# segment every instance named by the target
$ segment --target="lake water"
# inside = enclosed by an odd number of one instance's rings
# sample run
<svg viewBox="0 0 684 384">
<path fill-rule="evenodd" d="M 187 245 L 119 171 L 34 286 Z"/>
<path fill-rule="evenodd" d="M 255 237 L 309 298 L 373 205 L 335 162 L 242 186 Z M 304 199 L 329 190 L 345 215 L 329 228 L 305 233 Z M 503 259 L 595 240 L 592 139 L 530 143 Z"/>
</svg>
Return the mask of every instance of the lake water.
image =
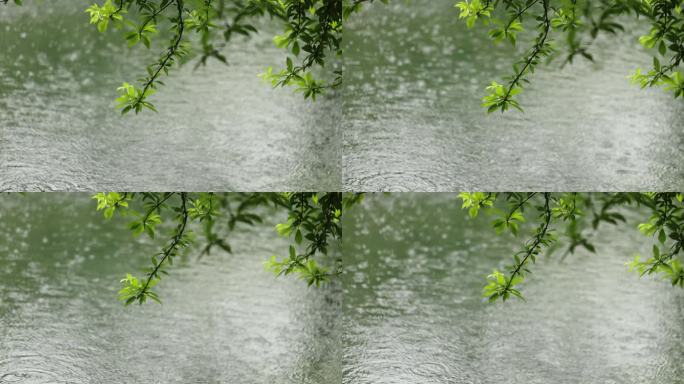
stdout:
<svg viewBox="0 0 684 384">
<path fill-rule="evenodd" d="M 343 382 L 351 384 L 405 384 L 422 383 L 476 384 L 501 383 L 515 384 L 578 383 L 633 384 L 647 383 L 660 384 L 684 383 L 684 293 L 665 282 L 640 279 L 623 265 L 638 252 L 647 252 L 650 243 L 636 229 L 636 222 L 630 222 L 627 228 L 604 227 L 596 235 L 597 255 L 579 252 L 560 263 L 558 258 L 539 259 L 523 290 L 527 300 L 492 304 L 483 302 L 481 295 L 486 275 L 509 259 L 520 244 L 506 236 L 496 237 L 487 217 L 468 220 L 455 194 L 400 194 L 391 196 L 376 195 L 346 214 L 343 228 L 345 264 L 343 320 Z"/>
<path fill-rule="evenodd" d="M 312 103 L 288 88 L 275 90 L 256 76 L 270 66 L 284 66 L 285 52 L 275 48 L 272 40 L 280 25 L 267 19 L 259 22 L 263 33 L 248 40 L 236 38 L 225 51 L 230 66 L 213 61 L 193 72 L 194 61 L 162 80 L 167 84 L 152 98 L 160 113 L 122 116 L 115 107 L 116 89 L 125 81 L 131 82 L 145 74 L 145 67 L 156 59 L 161 47 L 146 50 L 142 45 L 128 50 L 121 32 L 98 33 L 83 10 L 93 2 L 88 0 L 25 1 L 24 7 L 0 5 L 0 190 L 105 190 L 340 190 L 338 137 L 339 103 L 333 93 Z"/>
<path fill-rule="evenodd" d="M 377 1 L 345 24 L 345 86 L 342 91 L 343 185 L 348 190 L 379 191 L 536 190 L 576 191 L 581 190 L 674 190 L 683 188 L 684 103 L 659 89 L 643 91 L 626 79 L 638 66 L 645 67 L 653 61 L 637 42 L 637 35 L 648 32 L 648 27 L 627 23 L 629 33 L 599 41 L 592 46 L 596 64 L 581 60 L 562 69 L 559 62 L 539 69 L 521 99 L 526 113 L 486 114 L 480 104 L 487 85 L 508 75 L 512 63 L 523 55 L 504 45 L 492 46 L 485 27 L 467 30 L 452 0 L 396 0 L 387 6 Z"/>
<path fill-rule="evenodd" d="M 214 252 L 198 261 L 194 255 L 174 264 L 168 277 L 157 287 L 164 305 L 124 306 L 117 300 L 118 281 L 128 272 L 138 272 L 159 245 L 148 240 L 134 241 L 123 220 L 104 221 L 86 194 L 30 194 L 24 197 L 15 195 L 0 195 L 0 383 L 54 384 L 129 383 L 164 383 L 327 384 L 341 381 L 339 329 L 336 325 L 340 308 L 340 288 L 336 283 L 320 289 L 309 289 L 300 281 L 277 279 L 261 265 L 272 255 L 285 253 L 289 242 L 277 236 L 274 226 L 280 215 L 271 217 L 266 224 L 238 231 L 230 239 L 234 255 Z"/>
<path fill-rule="evenodd" d="M 519 243 L 507 236 L 495 236 L 487 218 L 466 219 L 455 194 L 374 195 L 345 214 L 343 253 L 345 272 L 342 280 L 315 290 L 290 279 L 277 279 L 261 266 L 264 260 L 287 249 L 287 240 L 276 236 L 273 225 L 284 218 L 271 215 L 264 225 L 240 230 L 229 237 L 234 255 L 215 252 L 199 261 L 193 253 L 176 263 L 158 289 L 165 304 L 125 307 L 115 299 L 120 277 L 143 266 L 159 244 L 143 238 L 134 241 L 121 218 L 105 222 L 87 194 L 0 195 L 0 383 L 67 384 L 139 382 L 169 383 L 322 384 L 506 383 L 534 384 L 539 383 L 680 384 L 684 373 L 684 293 L 664 282 L 638 278 L 623 265 L 636 253 L 648 252 L 648 244 L 631 221 L 626 228 L 603 227 L 596 235 L 597 255 L 579 252 L 560 263 L 558 258 L 540 258 L 523 290 L 528 301 L 487 304 L 480 297 L 485 276 L 509 257 Z"/>
<path fill-rule="evenodd" d="M 520 55 L 508 46 L 492 46 L 483 29 L 466 30 L 451 0 L 393 1 L 388 7 L 379 2 L 349 19 L 345 27 L 345 84 L 339 91 L 312 104 L 288 89 L 273 90 L 255 76 L 269 66 L 282 64 L 285 53 L 273 47 L 272 37 L 279 27 L 267 19 L 260 22 L 263 33 L 248 40 L 236 39 L 226 51 L 231 66 L 214 62 L 194 72 L 192 62 L 165 79 L 167 85 L 153 99 L 161 112 L 122 117 L 114 107 L 115 90 L 122 82 L 136 79 L 159 50 L 127 49 L 118 32 L 98 34 L 83 11 L 90 1 L 28 1 L 24 7 L 3 6 L 0 13 L 0 190 L 396 190 L 443 191 L 462 190 L 674 190 L 683 188 L 684 105 L 660 90 L 640 90 L 625 78 L 638 66 L 648 66 L 651 56 L 637 45 L 636 32 L 599 40 L 594 45 L 595 64 L 579 61 L 562 69 L 557 63 L 539 70 L 521 100 L 527 112 L 487 115 L 479 105 L 486 84 L 508 73 L 512 60 Z M 643 31 L 642 25 L 629 26 L 630 30 Z"/>
</svg>

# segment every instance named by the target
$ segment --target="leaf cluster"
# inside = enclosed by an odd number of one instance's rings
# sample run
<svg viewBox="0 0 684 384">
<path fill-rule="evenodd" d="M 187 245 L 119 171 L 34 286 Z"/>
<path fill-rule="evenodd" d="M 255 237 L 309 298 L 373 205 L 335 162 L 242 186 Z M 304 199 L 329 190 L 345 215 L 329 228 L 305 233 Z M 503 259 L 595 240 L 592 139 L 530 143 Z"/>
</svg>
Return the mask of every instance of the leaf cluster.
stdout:
<svg viewBox="0 0 684 384">
<path fill-rule="evenodd" d="M 335 71 L 335 80 L 328 82 L 314 78 L 313 69 L 326 67 L 328 54 L 341 54 L 342 18 L 342 0 L 107 0 L 100 4 L 94 4 L 86 9 L 91 21 L 101 33 L 112 27 L 124 31 L 124 37 L 130 48 L 140 43 L 151 50 L 162 29 L 173 37 L 164 45 L 158 59 L 147 67 L 147 75 L 138 79 L 136 86 L 131 82 L 124 83 L 119 89 L 118 105 L 124 114 L 133 111 L 138 113 L 145 109 L 156 111 L 155 107 L 148 99 L 163 82 L 159 80 L 162 74 L 167 75 L 172 68 L 192 56 L 198 54 L 197 66 L 204 65 L 212 58 L 228 65 L 228 59 L 222 52 L 234 36 L 251 36 L 259 31 L 254 20 L 266 15 L 283 25 L 283 33 L 273 38 L 276 46 L 288 51 L 285 68 L 279 71 L 270 68 L 261 76 L 275 87 L 292 85 L 307 98 L 314 99 L 326 89 L 336 87 L 341 83 L 342 75 L 340 71 Z M 195 40 L 188 35 L 193 32 L 198 36 Z"/>
<path fill-rule="evenodd" d="M 196 230 L 202 234 L 203 240 L 199 257 L 210 255 L 213 249 L 218 248 L 230 254 L 233 250 L 228 240 L 229 234 L 243 226 L 252 226 L 263 221 L 263 213 L 273 209 L 287 212 L 287 221 L 276 226 L 277 234 L 293 239 L 286 257 L 279 261 L 275 256 L 265 265 L 278 276 L 294 274 L 311 285 L 319 286 L 340 272 L 338 265 L 333 268 L 338 270 L 332 273 L 330 267 L 322 265 L 331 244 L 342 239 L 341 220 L 342 210 L 357 204 L 363 199 L 363 194 L 321 193 L 193 193 L 175 192 L 153 193 L 134 193 L 102 192 L 94 195 L 93 199 L 97 201 L 97 210 L 102 211 L 105 218 L 110 219 L 116 214 L 129 220 L 128 227 L 134 236 L 146 235 L 151 239 L 157 238 L 159 232 L 164 232 L 164 243 L 159 252 L 151 256 L 147 267 L 142 269 L 142 278 L 130 272 L 121 281 L 122 286 L 118 298 L 127 305 L 135 302 L 142 304 L 150 300 L 160 302 L 159 294 L 154 290 L 173 264 L 174 259 L 192 249 L 191 245 L 197 241 Z"/>
<path fill-rule="evenodd" d="M 282 194 L 281 204 L 286 207 L 289 212 L 287 222 L 278 224 L 276 228 L 280 236 L 294 237 L 294 244 L 290 245 L 287 257 L 280 259 L 274 255 L 265 266 L 277 275 L 288 275 L 294 273 L 301 279 L 306 281 L 309 286 L 314 285 L 318 286 L 323 282 L 328 281 L 333 274 L 329 269 L 319 265 L 314 258 L 318 254 L 327 255 L 330 240 L 341 239 L 342 193 L 329 193 L 323 194 L 299 192 Z M 305 241 L 305 246 L 301 247 Z"/>
<path fill-rule="evenodd" d="M 512 73 L 501 82 L 494 81 L 486 88 L 487 92 L 482 104 L 489 112 L 499 111 L 503 112 L 512 108 L 523 111 L 517 97 L 529 82 L 529 78 L 543 60 L 550 61 L 559 55 L 559 46 L 552 41 L 554 37 L 566 42 L 566 57 L 563 64 L 572 63 L 577 56 L 591 61 L 595 58 L 590 51 L 591 44 L 600 34 L 615 35 L 627 31 L 621 22 L 626 15 L 647 20 L 650 25 L 649 33 L 640 37 L 639 41 L 644 47 L 655 50 L 652 69 L 646 72 L 639 69 L 631 76 L 633 82 L 643 87 L 661 86 L 667 91 L 672 92 L 675 98 L 684 97 L 684 78 L 679 70 L 684 58 L 684 18 L 682 14 L 683 0 L 602 0 L 596 1 L 578 0 L 465 0 L 455 4 L 460 12 L 460 18 L 465 19 L 469 28 L 475 26 L 478 20 L 490 28 L 489 36 L 496 44 L 506 40 L 513 45 L 517 43 L 519 34 L 526 30 L 526 25 L 533 25 L 536 34 L 529 48 L 523 57 L 513 65 Z"/>
<path fill-rule="evenodd" d="M 654 238 L 651 257 L 643 261 L 639 254 L 626 266 L 642 275 L 655 275 L 668 280 L 673 284 L 684 288 L 684 273 L 680 260 L 684 241 L 684 212 L 683 195 L 678 193 L 485 193 L 460 193 L 459 198 L 463 201 L 462 208 L 468 209 L 470 218 L 478 216 L 481 208 L 495 216 L 492 226 L 498 234 L 507 233 L 518 236 L 521 225 L 525 223 L 533 228 L 520 250 L 512 254 L 512 262 L 501 270 L 495 269 L 487 278 L 487 283 L 482 293 L 490 301 L 501 299 L 505 301 L 512 297 L 524 299 L 520 288 L 531 272 L 530 267 L 542 253 L 550 255 L 559 247 L 566 247 L 562 259 L 581 248 L 591 253 L 597 253 L 597 248 L 591 237 L 601 224 L 620 225 L 627 223 L 624 211 L 630 207 L 652 213 L 647 222 L 639 224 L 638 229 L 643 234 Z"/>
</svg>

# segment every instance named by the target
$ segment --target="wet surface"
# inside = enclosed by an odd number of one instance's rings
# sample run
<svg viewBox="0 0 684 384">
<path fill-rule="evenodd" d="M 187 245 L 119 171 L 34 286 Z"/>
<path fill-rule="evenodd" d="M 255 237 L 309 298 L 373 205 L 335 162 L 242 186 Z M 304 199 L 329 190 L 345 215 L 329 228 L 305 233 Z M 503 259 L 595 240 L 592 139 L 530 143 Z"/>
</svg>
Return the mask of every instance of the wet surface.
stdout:
<svg viewBox="0 0 684 384">
<path fill-rule="evenodd" d="M 560 191 L 598 190 L 675 190 L 684 186 L 684 174 L 680 165 L 684 159 L 681 148 L 684 143 L 684 103 L 659 89 L 643 91 L 626 79 L 638 66 L 647 67 L 652 59 L 639 45 L 637 35 L 648 30 L 635 24 L 634 33 L 597 41 L 593 47 L 596 64 L 580 60 L 561 69 L 561 60 L 539 69 L 520 99 L 526 113 L 487 114 L 480 105 L 486 85 L 509 74 L 511 64 L 522 54 L 504 45 L 492 45 L 484 28 L 467 30 L 451 0 L 392 1 L 390 7 L 377 2 L 349 20 L 345 28 L 345 85 L 342 91 L 343 184 L 345 189 L 361 191 L 551 190 Z"/>
<path fill-rule="evenodd" d="M 339 286 L 334 284 L 313 291 L 299 281 L 276 278 L 262 267 L 263 261 L 287 248 L 287 240 L 278 237 L 271 222 L 242 230 L 229 237 L 234 255 L 215 252 L 199 260 L 194 253 L 182 261 L 178 259 L 158 288 L 164 305 L 124 306 L 116 300 L 120 279 L 128 272 L 136 273 L 157 249 L 158 244 L 147 240 L 134 241 L 123 220 L 104 221 L 87 194 L 42 194 L 25 196 L 0 196 L 0 364 L 0 383 L 168 383 L 327 384 L 341 381 L 339 332 L 336 324 L 340 309 Z"/>
<path fill-rule="evenodd" d="M 270 66 L 278 67 L 284 60 L 284 52 L 274 47 L 272 39 L 279 26 L 268 18 L 258 22 L 263 32 L 249 40 L 238 38 L 225 49 L 229 66 L 210 60 L 206 68 L 195 69 L 193 61 L 163 80 L 166 84 L 151 100 L 159 110 L 158 114 L 150 112 L 122 117 L 115 107 L 116 89 L 125 81 L 132 82 L 145 73 L 145 67 L 156 59 L 160 46 L 149 50 L 141 46 L 128 49 L 120 32 L 98 33 L 83 11 L 91 2 L 78 0 L 28 3 L 22 7 L 4 6 L 0 9 L 0 160 L 0 190 L 209 190 L 340 190 L 339 131 L 335 123 L 339 118 L 339 98 L 333 92 L 313 103 L 287 89 L 274 90 L 256 76 Z"/>
<path fill-rule="evenodd" d="M 570 383 L 659 384 L 681 383 L 684 372 L 683 292 L 664 282 L 638 277 L 623 265 L 637 253 L 646 252 L 650 245 L 637 230 L 634 222 L 620 228 L 606 227 L 595 234 L 596 255 L 583 252 L 570 255 L 561 263 L 557 254 L 550 259 L 540 257 L 523 289 L 527 301 L 487 304 L 481 297 L 486 275 L 506 262 L 520 243 L 508 236 L 495 236 L 488 217 L 468 220 L 455 194 L 397 194 L 370 196 L 364 204 L 346 213 L 343 231 L 345 261 L 343 327 L 343 383 L 355 384 L 446 383 L 452 384 L 507 383 L 515 384 Z"/>
</svg>

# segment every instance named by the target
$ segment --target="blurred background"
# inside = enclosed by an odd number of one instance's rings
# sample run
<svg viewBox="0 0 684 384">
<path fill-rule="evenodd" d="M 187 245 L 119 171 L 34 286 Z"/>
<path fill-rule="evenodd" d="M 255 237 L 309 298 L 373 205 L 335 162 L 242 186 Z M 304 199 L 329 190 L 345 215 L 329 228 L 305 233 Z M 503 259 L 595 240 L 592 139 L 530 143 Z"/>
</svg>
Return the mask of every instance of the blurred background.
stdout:
<svg viewBox="0 0 684 384">
<path fill-rule="evenodd" d="M 596 63 L 577 58 L 574 63 L 561 68 L 563 55 L 549 66 L 541 64 L 519 99 L 526 112 L 488 113 L 480 105 L 487 86 L 511 74 L 512 64 L 522 58 L 531 40 L 531 33 L 519 36 L 517 50 L 508 44 L 494 45 L 487 35 L 489 29 L 480 25 L 468 31 L 453 0 L 392 0 L 388 6 L 377 1 L 362 12 L 351 17 L 345 26 L 344 43 L 345 84 L 342 90 L 343 179 L 345 189 L 360 191 L 395 191 L 410 190 L 418 192 L 471 190 L 500 191 L 587 191 L 677 190 L 683 188 L 684 103 L 659 89 L 641 90 L 627 79 L 638 67 L 646 68 L 652 64 L 652 55 L 639 45 L 638 36 L 648 33 L 648 25 L 622 20 L 626 31 L 615 36 L 602 36 L 590 46 Z M 555 42 L 562 49 L 565 43 L 560 33 Z"/>
<path fill-rule="evenodd" d="M 162 305 L 155 304 L 123 306 L 117 299 L 119 281 L 128 272 L 140 275 L 140 270 L 160 248 L 161 237 L 156 241 L 134 238 L 120 217 L 105 221 L 88 194 L 0 194 L 0 383 L 168 383 L 327 384 L 341 381 L 340 341 L 337 324 L 341 302 L 339 283 L 309 290 L 301 281 L 276 277 L 262 265 L 271 255 L 287 253 L 288 239 L 278 238 L 274 225 L 284 217 L 276 211 L 265 214 L 265 224 L 238 229 L 228 240 L 234 253 L 229 255 L 216 248 L 209 256 L 197 259 L 201 247 L 194 247 L 187 257 L 177 260 L 156 289 L 163 301 Z"/>
<path fill-rule="evenodd" d="M 285 51 L 274 47 L 273 38 L 282 28 L 279 22 L 264 18 L 256 23 L 261 33 L 248 40 L 238 35 L 223 51 L 230 65 L 209 59 L 207 66 L 194 69 L 196 61 L 192 61 L 161 80 L 166 84 L 150 99 L 160 111 L 122 116 L 116 107 L 117 89 L 125 81 L 132 83 L 146 74 L 146 66 L 155 62 L 163 50 L 162 46 L 127 48 L 123 31 L 110 30 L 103 34 L 98 32 L 84 11 L 93 2 L 86 0 L 35 1 L 19 7 L 10 4 L 0 9 L 0 191 L 68 190 L 73 191 L 116 189 L 121 190 L 248 191 L 269 190 L 337 190 L 341 188 L 338 138 L 339 102 L 333 92 L 313 103 L 288 88 L 275 90 L 256 76 L 271 66 L 277 69 L 285 65 Z M 162 45 L 167 39 L 163 33 L 155 40 Z"/>
<path fill-rule="evenodd" d="M 486 275 L 508 264 L 524 240 L 506 235 L 497 236 L 490 223 L 492 219 L 483 213 L 475 220 L 469 219 L 456 194 L 402 194 L 372 195 L 361 205 L 346 213 L 344 224 L 344 247 L 345 263 L 343 325 L 343 382 L 351 384 L 420 383 L 461 383 L 560 384 L 583 383 L 626 384 L 648 383 L 659 384 L 680 383 L 684 373 L 684 292 L 665 281 L 641 278 L 625 266 L 637 253 L 648 254 L 651 242 L 637 231 L 635 219 L 618 227 L 601 227 L 591 240 L 596 245 L 597 254 L 579 250 L 561 262 L 562 250 L 549 258 L 539 257 L 522 289 L 527 301 L 514 300 L 489 304 L 481 297 Z M 523 237 L 531 229 L 520 229 Z"/>
</svg>

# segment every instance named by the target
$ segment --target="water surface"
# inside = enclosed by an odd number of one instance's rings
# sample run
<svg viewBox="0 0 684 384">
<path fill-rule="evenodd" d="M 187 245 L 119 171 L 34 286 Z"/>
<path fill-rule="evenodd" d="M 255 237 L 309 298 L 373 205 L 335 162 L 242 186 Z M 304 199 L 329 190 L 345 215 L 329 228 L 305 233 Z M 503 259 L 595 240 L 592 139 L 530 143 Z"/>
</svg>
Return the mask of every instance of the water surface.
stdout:
<svg viewBox="0 0 684 384">
<path fill-rule="evenodd" d="M 638 45 L 637 36 L 648 31 L 647 26 L 628 24 L 629 33 L 596 42 L 592 48 L 596 64 L 580 60 L 561 69 L 559 61 L 550 67 L 541 67 L 520 99 L 526 113 L 487 114 L 480 106 L 485 86 L 508 75 L 513 62 L 523 55 L 521 43 L 519 53 L 505 45 L 493 46 L 484 27 L 467 30 L 451 0 L 399 0 L 387 6 L 379 2 L 350 18 L 345 27 L 345 86 L 343 90 L 343 181 L 345 189 L 367 191 L 390 190 L 439 191 L 474 190 L 548 190 L 567 191 L 590 190 L 671 190 L 683 188 L 684 103 L 659 89 L 643 91 L 625 79 L 638 66 L 647 67 L 653 59 Z"/>
<path fill-rule="evenodd" d="M 238 231 L 230 239 L 234 255 L 216 252 L 198 261 L 194 253 L 184 261 L 178 259 L 158 289 L 165 304 L 125 307 L 115 299 L 120 279 L 128 272 L 137 272 L 157 249 L 157 243 L 134 240 L 121 219 L 105 223 L 87 195 L 71 194 L 0 196 L 0 383 L 54 384 L 129 383 L 164 383 L 327 384 L 341 381 L 339 338 L 335 325 L 339 310 L 339 288 L 335 284 L 314 291 L 298 281 L 275 279 L 261 264 L 273 254 L 282 254 L 287 248 L 287 240 L 278 238 L 272 225 L 278 217 L 273 217 L 264 225 Z"/>
<path fill-rule="evenodd" d="M 401 194 L 392 196 L 375 195 L 345 215 L 344 242 L 345 264 L 343 322 L 343 382 L 351 384 L 479 383 L 540 384 L 554 383 L 655 384 L 684 383 L 684 293 L 665 282 L 641 279 L 622 265 L 637 252 L 646 252 L 649 247 L 631 221 L 627 229 L 604 228 L 595 235 L 597 255 L 580 252 L 564 260 L 540 258 L 524 287 L 527 303 L 519 301 L 493 304 L 484 303 L 480 296 L 486 275 L 508 258 L 520 245 L 509 237 L 496 237 L 486 216 L 475 221 L 466 219 L 454 194 Z"/>
<path fill-rule="evenodd" d="M 257 22 L 263 32 L 249 40 L 238 37 L 224 51 L 230 66 L 210 60 L 206 68 L 194 69 L 194 61 L 162 80 L 167 84 L 152 100 L 160 112 L 122 117 L 115 107 L 116 89 L 125 81 L 131 82 L 145 74 L 145 67 L 155 61 L 162 47 L 128 49 L 120 31 L 101 34 L 89 22 L 84 10 L 92 1 L 52 0 L 48 1 L 27 1 L 21 8 L 10 5 L 0 8 L 0 190 L 249 190 L 336 190 L 340 188 L 339 157 L 336 121 L 340 116 L 335 94 L 311 103 L 289 89 L 273 90 L 256 76 L 270 66 L 284 65 L 284 52 L 274 47 L 272 38 L 281 26 L 268 18 Z"/>
</svg>

